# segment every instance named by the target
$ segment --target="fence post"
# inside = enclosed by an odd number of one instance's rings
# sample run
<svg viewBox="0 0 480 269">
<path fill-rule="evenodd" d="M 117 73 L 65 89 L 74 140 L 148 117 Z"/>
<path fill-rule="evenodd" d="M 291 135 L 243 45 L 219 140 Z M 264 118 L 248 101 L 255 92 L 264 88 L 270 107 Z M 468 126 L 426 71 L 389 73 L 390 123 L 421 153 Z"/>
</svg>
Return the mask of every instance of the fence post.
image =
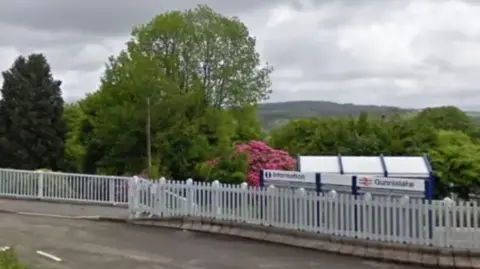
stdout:
<svg viewBox="0 0 480 269">
<path fill-rule="evenodd" d="M 42 171 L 38 171 L 38 185 L 37 194 L 38 198 L 42 199 L 44 196 L 44 191 L 43 193 L 44 187 L 44 175 Z"/>
<path fill-rule="evenodd" d="M 338 193 L 334 190 L 330 190 L 327 194 L 327 211 L 328 213 L 326 221 L 329 224 L 324 228 L 327 228 L 329 233 L 333 233 L 334 235 L 337 230 L 338 226 L 338 208 L 340 205 L 339 201 L 337 200 L 338 196 Z"/>
<path fill-rule="evenodd" d="M 451 198 L 447 197 L 443 199 L 442 203 L 445 210 L 444 214 L 445 220 L 444 236 L 445 240 L 444 243 L 445 243 L 444 247 L 451 247 L 453 244 L 452 240 L 452 236 L 453 228 L 456 227 L 456 223 L 453 222 L 456 218 L 455 219 L 454 214 L 456 214 L 455 202 Z"/>
<path fill-rule="evenodd" d="M 167 199 L 166 184 L 167 180 L 163 177 L 161 178 L 160 178 L 157 184 L 157 192 L 156 196 L 157 196 L 156 202 L 158 206 L 157 207 L 159 211 L 158 214 L 162 217 L 166 216 L 168 213 Z"/>
<path fill-rule="evenodd" d="M 296 197 L 295 202 L 296 207 L 294 208 L 294 212 L 296 212 L 295 217 L 295 222 L 294 220 L 295 225 L 295 229 L 300 230 L 304 230 L 306 225 L 306 210 L 305 206 L 306 196 L 306 192 L 304 188 L 299 188 L 297 191 L 298 196 Z"/>
<path fill-rule="evenodd" d="M 403 233 L 405 236 L 404 240 L 403 238 L 404 243 L 411 243 L 411 238 L 417 238 L 417 236 L 412 234 L 412 229 L 413 225 L 421 226 L 418 228 L 423 228 L 423 223 L 415 219 L 411 219 L 411 217 L 415 218 L 415 208 L 412 207 L 410 201 L 410 197 L 407 195 L 403 195 L 402 197 L 398 198 L 398 202 L 401 207 L 401 211 L 402 213 L 400 216 L 401 221 L 399 222 Z"/>
<path fill-rule="evenodd" d="M 273 185 L 269 185 L 266 189 L 262 188 L 259 190 L 262 192 L 256 191 L 261 195 L 265 194 L 267 200 L 268 198 L 265 208 L 260 208 L 261 210 L 260 221 L 261 219 L 262 224 L 271 225 L 275 223 L 276 219 L 275 217 L 280 213 L 275 210 L 279 208 L 275 205 L 277 205 L 282 202 L 278 200 L 278 196 L 276 191 L 276 187 L 272 184 Z M 255 216 L 255 220 L 257 220 L 259 216 Z M 265 222 L 264 224 L 265 220 L 267 220 L 266 223 Z"/>
<path fill-rule="evenodd" d="M 371 239 L 372 234 L 367 233 L 372 230 L 371 227 L 372 223 L 371 225 L 372 214 L 371 216 L 372 208 L 372 203 L 373 197 L 371 193 L 367 192 L 368 193 L 364 193 L 362 201 L 360 204 L 361 206 L 360 217 L 362 225 L 362 228 L 360 233 L 364 235 L 364 236 L 367 240 Z"/>
<path fill-rule="evenodd" d="M 137 211 L 139 210 L 138 205 L 139 205 L 138 201 L 139 197 L 137 189 L 138 189 L 137 183 L 138 179 L 135 175 L 133 178 L 129 179 L 128 188 L 128 203 L 129 215 L 129 219 L 133 219 L 138 215 Z"/>
<path fill-rule="evenodd" d="M 215 210 L 215 212 L 211 212 L 214 214 L 214 218 L 219 218 L 221 213 L 221 209 L 220 192 L 220 182 L 217 180 L 216 180 L 212 182 L 213 194 L 213 210 Z"/>
<path fill-rule="evenodd" d="M 194 197 L 193 192 L 194 191 L 193 184 L 193 179 L 190 178 L 186 180 L 186 205 L 187 211 L 185 215 L 190 216 L 193 214 L 194 201 Z"/>
<path fill-rule="evenodd" d="M 115 198 L 115 178 L 112 176 L 111 175 L 108 179 L 109 191 L 109 203 L 113 205 L 116 205 Z"/>
<path fill-rule="evenodd" d="M 241 184 L 241 189 L 240 196 L 241 194 L 240 202 L 241 210 L 240 221 L 244 221 L 243 222 L 247 221 L 248 216 L 248 212 L 249 204 L 247 200 L 248 184 L 245 182 Z"/>
</svg>

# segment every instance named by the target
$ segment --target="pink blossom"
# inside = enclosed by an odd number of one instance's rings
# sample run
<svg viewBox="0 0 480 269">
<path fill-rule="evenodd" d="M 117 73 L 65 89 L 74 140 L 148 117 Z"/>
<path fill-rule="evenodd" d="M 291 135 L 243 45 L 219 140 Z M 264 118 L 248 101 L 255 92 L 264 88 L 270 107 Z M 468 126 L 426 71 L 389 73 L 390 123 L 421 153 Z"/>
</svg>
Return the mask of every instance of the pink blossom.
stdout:
<svg viewBox="0 0 480 269">
<path fill-rule="evenodd" d="M 296 163 L 296 159 L 289 156 L 288 152 L 283 151 L 275 149 L 270 147 L 263 141 L 251 141 L 246 144 L 240 144 L 236 145 L 236 152 L 241 153 L 248 153 L 248 162 L 249 166 L 248 171 L 248 183 L 253 186 L 258 186 L 260 182 L 260 172 L 262 169 L 279 170 L 291 170 L 295 169 Z"/>
</svg>

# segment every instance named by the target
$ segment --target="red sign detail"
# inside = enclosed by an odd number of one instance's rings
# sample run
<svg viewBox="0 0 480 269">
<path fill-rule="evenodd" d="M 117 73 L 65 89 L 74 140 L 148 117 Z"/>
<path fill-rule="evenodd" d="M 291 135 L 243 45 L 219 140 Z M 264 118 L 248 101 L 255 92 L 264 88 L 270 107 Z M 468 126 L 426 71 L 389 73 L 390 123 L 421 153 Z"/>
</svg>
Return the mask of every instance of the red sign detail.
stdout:
<svg viewBox="0 0 480 269">
<path fill-rule="evenodd" d="M 370 186 L 372 184 L 372 180 L 366 177 L 362 177 L 364 178 L 360 178 L 358 182 L 359 182 L 360 185 L 365 186 Z"/>
</svg>

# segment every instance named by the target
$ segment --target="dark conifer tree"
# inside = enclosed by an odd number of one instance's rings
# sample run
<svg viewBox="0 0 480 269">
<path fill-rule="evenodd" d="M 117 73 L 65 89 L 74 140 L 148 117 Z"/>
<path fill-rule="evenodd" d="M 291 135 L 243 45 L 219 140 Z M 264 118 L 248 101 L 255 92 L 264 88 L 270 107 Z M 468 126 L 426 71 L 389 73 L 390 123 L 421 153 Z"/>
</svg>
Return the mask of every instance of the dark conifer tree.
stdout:
<svg viewBox="0 0 480 269">
<path fill-rule="evenodd" d="M 62 168 L 66 130 L 66 126 L 62 118 L 64 101 L 61 92 L 61 81 L 54 79 L 49 65 L 45 57 L 41 54 L 31 54 L 26 58 L 22 56 L 17 58 L 11 68 L 6 71 L 2 72 L 3 82 L 1 93 L 3 98 L 0 102 L 0 164 L 4 167 L 23 169 L 32 169 L 47 168 L 55 170 Z"/>
</svg>

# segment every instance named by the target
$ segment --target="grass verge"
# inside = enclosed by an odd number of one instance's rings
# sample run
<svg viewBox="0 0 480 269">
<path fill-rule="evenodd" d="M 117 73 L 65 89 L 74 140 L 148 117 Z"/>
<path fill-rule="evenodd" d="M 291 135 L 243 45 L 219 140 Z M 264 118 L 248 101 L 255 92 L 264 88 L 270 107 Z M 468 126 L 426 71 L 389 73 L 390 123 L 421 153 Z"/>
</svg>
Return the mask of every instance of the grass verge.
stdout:
<svg viewBox="0 0 480 269">
<path fill-rule="evenodd" d="M 0 250 L 0 269 L 28 269 L 28 267 L 19 261 L 18 257 L 13 249 L 9 249 L 7 250 Z"/>
</svg>

